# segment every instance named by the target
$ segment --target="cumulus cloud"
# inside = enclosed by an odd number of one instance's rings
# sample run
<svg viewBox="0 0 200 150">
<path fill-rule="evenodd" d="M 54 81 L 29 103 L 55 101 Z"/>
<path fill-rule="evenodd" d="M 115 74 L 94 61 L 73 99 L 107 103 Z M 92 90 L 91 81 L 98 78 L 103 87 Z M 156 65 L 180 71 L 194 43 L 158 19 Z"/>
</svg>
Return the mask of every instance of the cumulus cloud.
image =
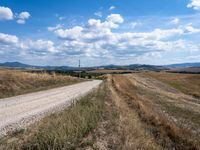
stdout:
<svg viewBox="0 0 200 150">
<path fill-rule="evenodd" d="M 108 16 L 105 22 L 101 22 L 101 20 L 94 19 L 90 19 L 89 18 L 88 23 L 85 28 L 84 28 L 80 26 L 76 26 L 70 29 L 59 29 L 54 31 L 56 35 L 60 38 L 70 40 L 74 40 L 82 37 L 83 35 L 85 38 L 86 39 L 94 39 L 106 33 L 110 33 L 111 29 L 116 28 L 118 28 L 119 24 L 123 23 L 124 20 L 123 19 L 121 15 L 117 14 L 112 14 Z"/>
<path fill-rule="evenodd" d="M 18 41 L 18 37 L 14 35 L 4 34 L 5 33 L 0 33 L 0 43 L 9 44 L 16 44 Z"/>
<path fill-rule="evenodd" d="M 31 15 L 30 14 L 29 12 L 22 12 L 16 17 L 18 18 L 17 23 L 20 24 L 25 24 L 27 19 L 29 19 Z"/>
<path fill-rule="evenodd" d="M 115 9 L 117 7 L 113 6 L 112 6 L 108 9 L 111 11 Z"/>
<path fill-rule="evenodd" d="M 17 19 L 17 23 L 20 24 L 25 24 L 27 19 L 31 16 L 29 12 L 21 12 L 19 15 L 15 16 L 13 14 L 12 10 L 10 8 L 6 7 L 0 6 L 0 20 L 13 20 L 15 18 Z"/>
<path fill-rule="evenodd" d="M 17 36 L 3 33 L 0 33 L 0 56 L 2 59 L 7 56 L 11 56 L 16 54 L 18 50 L 17 47 L 18 49 L 17 45 L 18 47 L 19 40 Z M 7 54 L 9 55 L 6 55 Z"/>
<path fill-rule="evenodd" d="M 83 29 L 83 28 L 79 26 L 77 26 L 73 27 L 74 28 L 64 30 L 62 29 L 55 30 L 56 35 L 58 35 L 58 37 L 63 38 L 70 40 L 73 40 L 78 38 L 81 33 Z"/>
<path fill-rule="evenodd" d="M 200 29 L 196 28 L 195 28 L 190 24 L 188 25 L 187 25 L 185 29 L 186 33 L 192 34 L 197 33 L 199 33 L 200 31 Z"/>
<path fill-rule="evenodd" d="M 107 17 L 108 22 L 117 23 L 123 23 L 124 21 L 123 17 L 119 14 L 112 14 Z"/>
<path fill-rule="evenodd" d="M 111 14 L 103 21 L 99 19 L 89 19 L 86 25 L 80 26 L 75 26 L 71 28 L 64 29 L 62 28 L 54 30 L 53 31 L 58 38 L 62 39 L 60 44 L 56 49 L 66 55 L 84 55 L 91 58 L 97 58 L 101 57 L 108 58 L 120 58 L 120 59 L 140 56 L 145 55 L 150 53 L 166 51 L 182 50 L 195 49 L 199 49 L 193 43 L 186 40 L 182 40 L 181 37 L 185 35 L 196 33 L 200 30 L 195 28 L 191 24 L 186 26 L 182 27 L 167 29 L 162 29 L 158 28 L 151 31 L 145 32 L 115 32 L 124 21 L 124 18 L 119 14 Z"/>
<path fill-rule="evenodd" d="M 124 18 L 119 14 L 111 14 L 106 17 L 105 20 L 101 19 L 89 19 L 84 25 L 74 26 L 70 28 L 66 28 L 62 25 L 58 24 L 54 27 L 50 27 L 46 28 L 55 35 L 56 35 L 58 39 L 54 41 L 41 39 L 37 40 L 26 40 L 20 39 L 14 35 L 0 34 L 0 52 L 1 54 L 7 50 L 11 50 L 17 52 L 21 51 L 23 54 L 27 54 L 37 56 L 43 56 L 45 57 L 53 55 L 58 58 L 72 58 L 80 57 L 88 60 L 99 61 L 101 60 L 112 63 L 113 61 L 120 60 L 122 61 L 127 60 L 135 60 L 143 57 L 144 56 L 158 56 L 158 53 L 180 51 L 199 50 L 200 46 L 187 38 L 184 39 L 184 35 L 188 37 L 193 34 L 199 33 L 200 29 L 197 28 L 191 24 L 187 24 L 184 26 L 180 26 L 172 28 L 156 28 L 149 31 L 134 32 L 121 30 L 120 26 L 123 26 Z"/>
<path fill-rule="evenodd" d="M 20 19 L 24 19 L 24 20 L 29 18 L 30 17 L 30 13 L 28 12 L 21 12 L 18 17 Z"/>
<path fill-rule="evenodd" d="M 13 18 L 13 13 L 11 9 L 7 7 L 0 6 L 0 20 L 12 20 Z"/>
<path fill-rule="evenodd" d="M 191 2 L 186 6 L 189 8 L 193 8 L 195 10 L 200 10 L 200 0 L 191 0 Z"/>
<path fill-rule="evenodd" d="M 41 39 L 37 40 L 25 39 L 27 40 L 20 39 L 15 35 L 6 34 L 2 33 L 0 33 L 0 54 L 5 54 L 9 56 L 13 54 L 17 55 L 15 56 L 22 54 L 34 54 L 39 56 L 40 55 L 46 55 L 48 54 L 57 52 L 57 50 L 55 46 L 54 42 L 53 42 L 49 40 L 45 40 Z"/>
<path fill-rule="evenodd" d="M 18 19 L 17 22 L 19 24 L 25 24 L 26 21 L 21 19 Z"/>
<path fill-rule="evenodd" d="M 30 40 L 22 44 L 24 44 L 24 49 L 27 49 L 32 51 L 30 52 L 37 53 L 41 53 L 45 54 L 51 52 L 56 52 L 55 45 L 54 47 L 54 42 L 53 42 L 49 40 L 44 40 L 40 39 L 35 41 Z"/>
</svg>

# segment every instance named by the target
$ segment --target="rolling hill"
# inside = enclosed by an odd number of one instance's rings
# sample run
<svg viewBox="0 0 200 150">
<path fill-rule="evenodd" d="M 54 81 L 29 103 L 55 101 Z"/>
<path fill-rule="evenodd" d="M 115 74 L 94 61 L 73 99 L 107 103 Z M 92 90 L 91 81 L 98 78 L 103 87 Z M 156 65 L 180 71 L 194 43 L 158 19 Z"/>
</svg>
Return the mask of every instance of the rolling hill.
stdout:
<svg viewBox="0 0 200 150">
<path fill-rule="evenodd" d="M 114 64 L 109 65 L 93 67 L 84 67 L 80 69 L 82 70 L 89 70 L 98 69 L 102 69 L 123 70 L 149 70 L 153 71 L 166 70 L 172 70 L 180 68 L 200 68 L 200 63 L 196 62 L 198 63 L 186 63 L 178 64 L 162 65 L 158 66 L 154 65 L 138 64 L 122 65 L 112 65 Z M 5 68 L 12 68 L 29 69 L 37 69 L 54 70 L 65 70 L 63 71 L 70 70 L 81 70 L 77 67 L 63 66 L 37 66 L 33 65 L 25 64 L 18 62 L 6 62 L 4 63 L 0 63 L 0 67 Z"/>
</svg>

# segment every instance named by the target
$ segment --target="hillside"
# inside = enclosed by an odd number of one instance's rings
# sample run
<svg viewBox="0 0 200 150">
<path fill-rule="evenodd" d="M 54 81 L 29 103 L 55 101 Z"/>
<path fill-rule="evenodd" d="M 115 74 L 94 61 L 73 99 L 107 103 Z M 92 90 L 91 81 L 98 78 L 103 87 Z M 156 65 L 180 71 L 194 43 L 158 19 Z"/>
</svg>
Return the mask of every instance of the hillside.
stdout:
<svg viewBox="0 0 200 150">
<path fill-rule="evenodd" d="M 0 69 L 0 98 L 8 97 L 26 93 L 42 90 L 48 89 L 61 86 L 67 85 L 80 82 L 81 80 L 77 78 L 68 76 L 65 76 L 54 74 L 51 75 L 46 73 L 29 73 L 17 70 Z"/>
</svg>

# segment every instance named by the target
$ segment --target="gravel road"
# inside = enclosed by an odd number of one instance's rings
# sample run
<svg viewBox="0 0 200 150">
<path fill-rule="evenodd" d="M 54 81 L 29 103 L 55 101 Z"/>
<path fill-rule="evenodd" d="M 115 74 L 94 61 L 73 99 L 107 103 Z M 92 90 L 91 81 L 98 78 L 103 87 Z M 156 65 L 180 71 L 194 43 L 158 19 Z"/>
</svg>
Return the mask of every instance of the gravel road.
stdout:
<svg viewBox="0 0 200 150">
<path fill-rule="evenodd" d="M 59 110 L 63 108 L 63 106 L 69 106 L 72 102 L 74 100 L 81 97 L 81 96 L 85 95 L 94 88 L 98 86 L 102 81 L 98 80 L 94 80 L 92 81 L 88 81 L 68 86 L 37 92 L 23 95 L 2 99 L 0 99 L 0 136 L 6 135 L 5 134 L 9 131 L 11 131 L 25 127 L 40 118 L 46 113 Z"/>
</svg>

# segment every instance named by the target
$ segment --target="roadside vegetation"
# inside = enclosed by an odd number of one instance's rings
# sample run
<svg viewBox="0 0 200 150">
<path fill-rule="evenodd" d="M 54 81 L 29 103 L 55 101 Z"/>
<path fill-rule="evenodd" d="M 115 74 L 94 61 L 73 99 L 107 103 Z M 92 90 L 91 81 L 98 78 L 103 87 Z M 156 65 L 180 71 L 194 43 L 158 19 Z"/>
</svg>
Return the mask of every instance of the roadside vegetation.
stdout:
<svg viewBox="0 0 200 150">
<path fill-rule="evenodd" d="M 106 90 L 105 85 L 101 85 L 99 88 L 92 93 L 82 98 L 77 102 L 75 102 L 71 107 L 66 109 L 61 112 L 55 113 L 48 116 L 43 119 L 27 129 L 19 131 L 15 133 L 10 134 L 10 136 L 5 137 L 0 140 L 0 149 L 8 150 L 15 149 L 19 150 L 24 149 L 34 149 L 40 150 L 49 149 L 74 149 L 82 146 L 81 143 L 82 138 L 88 134 L 92 130 L 96 127 L 98 123 L 102 116 L 105 106 L 104 100 L 109 96 Z"/>
<path fill-rule="evenodd" d="M 69 71 L 59 70 L 46 70 L 45 73 L 46 72 L 50 74 L 55 73 L 61 75 L 65 75 L 66 77 L 66 75 L 79 78 L 88 79 L 96 79 L 100 76 L 106 74 L 104 73 L 93 72 L 87 71 L 73 71 L 67 70 Z M 35 73 L 39 73 L 44 72 L 44 71 L 45 70 L 31 70 L 27 72 Z"/>
<path fill-rule="evenodd" d="M 74 77 L 61 75 L 53 73 L 50 74 L 46 73 L 31 73 L 25 72 L 18 70 L 0 69 L 0 98 L 11 97 L 9 96 L 14 96 L 31 92 L 39 91 L 57 87 L 62 86 L 68 85 L 76 83 L 83 81 L 79 79 Z"/>
</svg>

